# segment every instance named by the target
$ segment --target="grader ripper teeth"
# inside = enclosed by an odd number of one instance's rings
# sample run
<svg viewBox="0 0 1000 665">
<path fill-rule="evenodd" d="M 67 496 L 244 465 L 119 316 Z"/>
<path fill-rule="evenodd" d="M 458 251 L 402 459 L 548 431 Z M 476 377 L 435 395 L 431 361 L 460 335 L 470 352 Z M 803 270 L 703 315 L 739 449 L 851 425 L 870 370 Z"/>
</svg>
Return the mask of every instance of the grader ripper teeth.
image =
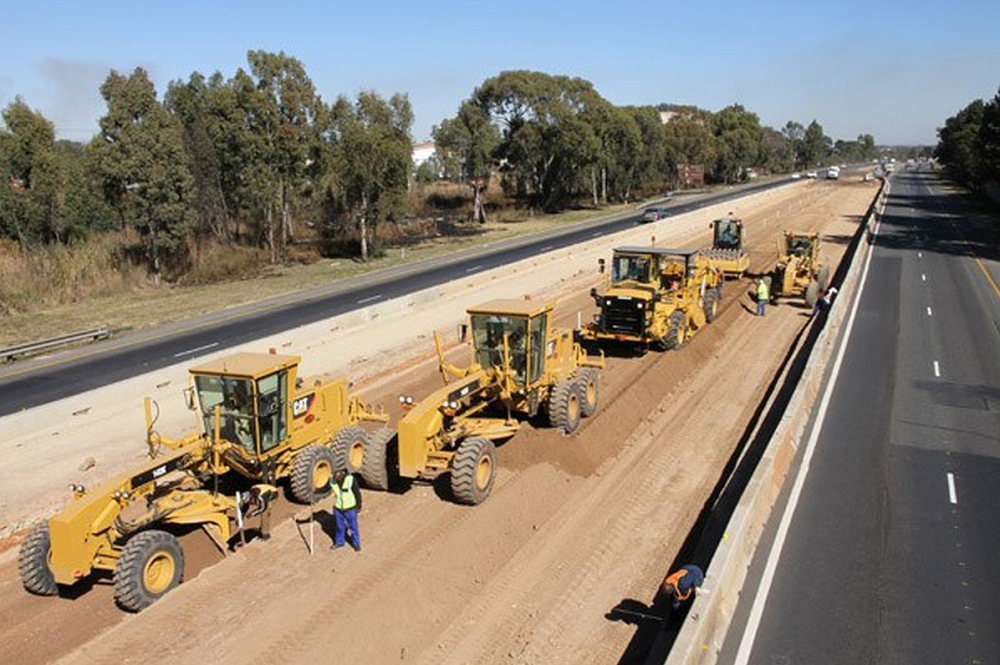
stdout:
<svg viewBox="0 0 1000 665">
<path fill-rule="evenodd" d="M 157 433 L 153 405 L 147 397 L 145 405 L 150 462 L 93 490 L 74 483 L 72 500 L 52 518 L 35 526 L 21 545 L 18 566 L 23 585 L 32 594 L 51 595 L 97 573 L 111 574 L 117 603 L 128 611 L 141 611 L 177 586 L 183 579 L 184 554 L 179 537 L 201 528 L 225 554 L 238 534 L 242 540 L 246 503 L 236 499 L 247 497 L 263 512 L 275 492 L 271 484 L 289 478 L 292 497 L 303 503 L 329 494 L 329 480 L 337 468 L 360 469 L 366 442 L 386 439 L 382 429 L 368 435 L 359 422 L 386 423 L 389 416 L 348 394 L 346 380 L 298 379 L 299 357 L 240 352 L 190 369 L 192 386 L 186 391 L 189 407 L 199 413 L 202 431 L 174 441 Z M 248 492 L 231 496 L 218 490 L 224 476 L 228 485 L 242 486 Z"/>
</svg>

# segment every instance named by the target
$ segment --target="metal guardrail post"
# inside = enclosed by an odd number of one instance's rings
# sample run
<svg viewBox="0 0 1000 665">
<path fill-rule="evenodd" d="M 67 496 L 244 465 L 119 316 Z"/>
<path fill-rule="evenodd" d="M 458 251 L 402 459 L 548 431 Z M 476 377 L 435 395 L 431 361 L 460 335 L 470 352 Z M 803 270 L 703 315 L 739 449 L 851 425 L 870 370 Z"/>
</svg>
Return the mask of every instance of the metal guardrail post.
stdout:
<svg viewBox="0 0 1000 665">
<path fill-rule="evenodd" d="M 108 338 L 113 333 L 109 327 L 101 327 L 77 332 L 0 349 L 0 361 L 6 362 L 15 359 L 16 357 L 29 355 L 83 341 L 95 341 Z"/>
</svg>

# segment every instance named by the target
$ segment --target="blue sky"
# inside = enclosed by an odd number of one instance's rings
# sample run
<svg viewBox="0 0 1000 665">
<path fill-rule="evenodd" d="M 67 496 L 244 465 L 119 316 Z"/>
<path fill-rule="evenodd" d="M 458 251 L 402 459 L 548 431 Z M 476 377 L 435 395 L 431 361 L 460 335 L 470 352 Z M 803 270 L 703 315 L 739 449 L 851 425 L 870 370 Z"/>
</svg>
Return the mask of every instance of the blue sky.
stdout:
<svg viewBox="0 0 1000 665">
<path fill-rule="evenodd" d="M 300 60 L 325 102 L 371 89 L 385 96 L 406 92 L 414 108 L 414 139 L 428 139 L 432 127 L 451 115 L 480 83 L 504 70 L 527 69 L 587 79 L 607 99 L 617 105 L 672 103 L 696 105 L 714 112 L 735 102 L 758 114 L 762 123 L 779 129 L 790 119 L 806 124 L 816 119 L 833 139 L 851 139 L 868 132 L 881 144 L 935 144 L 937 127 L 974 99 L 992 99 L 1000 87 L 1000 0 L 886 2 L 847 0 L 783 2 L 676 1 L 518 0 L 424 0 L 285 1 L 62 2 L 6 0 L 0 30 L 0 108 L 6 108 L 17 94 L 54 123 L 58 137 L 84 141 L 93 136 L 105 107 L 98 90 L 110 70 L 147 69 L 161 97 L 170 81 L 187 79 L 192 72 L 230 76 L 246 64 L 247 50 L 282 51 Z"/>
</svg>

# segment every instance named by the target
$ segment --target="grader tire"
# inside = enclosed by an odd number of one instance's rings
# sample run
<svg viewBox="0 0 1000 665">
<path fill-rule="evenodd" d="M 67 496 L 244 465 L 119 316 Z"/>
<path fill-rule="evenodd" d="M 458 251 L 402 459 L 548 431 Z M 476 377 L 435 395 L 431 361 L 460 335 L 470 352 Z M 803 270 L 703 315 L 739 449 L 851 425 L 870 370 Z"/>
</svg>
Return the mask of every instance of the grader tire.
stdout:
<svg viewBox="0 0 1000 665">
<path fill-rule="evenodd" d="M 333 452 L 334 464 L 334 470 L 345 469 L 350 473 L 357 473 L 361 470 L 367 443 L 367 432 L 358 425 L 350 425 L 339 430 L 332 441 L 331 448 Z"/>
<path fill-rule="evenodd" d="M 181 583 L 184 569 L 184 554 L 178 539 L 170 533 L 158 530 L 151 530 L 138 533 L 127 542 L 114 570 L 114 594 L 116 602 L 125 610 L 135 612 L 143 610 Z"/>
<path fill-rule="evenodd" d="M 580 370 L 577 374 L 575 380 L 579 394 L 582 398 L 580 408 L 582 417 L 591 417 L 597 411 L 599 398 L 599 374 L 596 368 L 587 367 Z"/>
<path fill-rule="evenodd" d="M 824 266 L 820 268 L 817 276 L 817 280 L 819 287 L 819 291 L 824 294 L 829 286 L 830 280 L 830 270 L 829 266 Z"/>
<path fill-rule="evenodd" d="M 707 324 L 708 323 L 712 323 L 717 317 L 718 313 L 718 296 L 716 290 L 707 290 L 704 296 L 703 303 L 703 307 Z"/>
<path fill-rule="evenodd" d="M 676 350 L 681 348 L 685 344 L 687 331 L 686 318 L 683 312 L 676 311 L 670 315 L 670 321 L 667 333 L 664 340 L 666 345 L 669 350 Z"/>
<path fill-rule="evenodd" d="M 390 482 L 389 465 L 389 443 L 396 434 L 390 428 L 385 427 L 371 433 L 368 438 L 368 442 L 365 449 L 361 471 L 361 476 L 368 488 L 383 491 L 388 491 Z"/>
<path fill-rule="evenodd" d="M 337 468 L 333 449 L 324 445 L 312 444 L 302 449 L 295 457 L 291 477 L 291 488 L 293 497 L 297 502 L 307 504 L 317 499 L 322 499 L 328 496 L 330 492 L 330 482 L 334 472 Z"/>
<path fill-rule="evenodd" d="M 44 522 L 35 526 L 21 544 L 18 557 L 18 570 L 23 585 L 26 590 L 37 595 L 48 596 L 58 595 L 58 588 L 48 564 L 51 547 L 51 541 L 47 523 Z"/>
<path fill-rule="evenodd" d="M 495 447 L 491 440 L 479 437 L 463 440 L 456 452 L 451 473 L 451 486 L 454 499 L 459 503 L 469 505 L 478 505 L 488 497 L 494 484 L 496 472 Z"/>
<path fill-rule="evenodd" d="M 579 426 L 581 414 L 581 404 L 583 400 L 578 389 L 578 384 L 571 380 L 567 380 L 557 383 L 550 393 L 548 403 L 548 411 L 550 424 L 554 427 L 559 429 L 566 435 L 572 434 Z"/>
<path fill-rule="evenodd" d="M 819 297 L 820 285 L 815 281 L 811 281 L 808 285 L 805 294 L 805 301 L 808 307 L 815 307 Z"/>
</svg>

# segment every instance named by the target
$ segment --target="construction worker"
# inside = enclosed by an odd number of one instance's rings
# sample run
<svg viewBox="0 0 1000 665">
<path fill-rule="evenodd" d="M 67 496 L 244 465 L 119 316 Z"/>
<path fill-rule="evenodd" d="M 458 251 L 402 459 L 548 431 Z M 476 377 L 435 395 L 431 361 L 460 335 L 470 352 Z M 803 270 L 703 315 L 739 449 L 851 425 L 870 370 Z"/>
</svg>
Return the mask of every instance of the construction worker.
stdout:
<svg viewBox="0 0 1000 665">
<path fill-rule="evenodd" d="M 270 522 L 272 505 L 278 494 L 277 487 L 265 483 L 256 484 L 247 492 L 241 495 L 241 509 L 246 519 L 260 516 L 259 532 L 261 540 L 268 540 L 270 536 Z"/>
<path fill-rule="evenodd" d="M 763 278 L 758 278 L 756 288 L 756 312 L 757 316 L 765 316 L 766 306 L 769 299 L 769 290 L 767 281 Z"/>
<path fill-rule="evenodd" d="M 330 549 L 337 549 L 344 546 L 346 532 L 350 530 L 351 543 L 354 551 L 360 551 L 361 547 L 357 516 L 361 509 L 361 495 L 359 487 L 354 476 L 343 469 L 337 469 L 331 482 L 334 501 L 333 510 L 335 521 L 335 530 L 334 541 Z"/>
<path fill-rule="evenodd" d="M 671 600 L 673 609 L 678 609 L 682 603 L 690 598 L 695 588 L 701 587 L 704 580 L 704 573 L 697 565 L 688 564 L 667 576 L 661 586 L 661 592 Z"/>
</svg>

